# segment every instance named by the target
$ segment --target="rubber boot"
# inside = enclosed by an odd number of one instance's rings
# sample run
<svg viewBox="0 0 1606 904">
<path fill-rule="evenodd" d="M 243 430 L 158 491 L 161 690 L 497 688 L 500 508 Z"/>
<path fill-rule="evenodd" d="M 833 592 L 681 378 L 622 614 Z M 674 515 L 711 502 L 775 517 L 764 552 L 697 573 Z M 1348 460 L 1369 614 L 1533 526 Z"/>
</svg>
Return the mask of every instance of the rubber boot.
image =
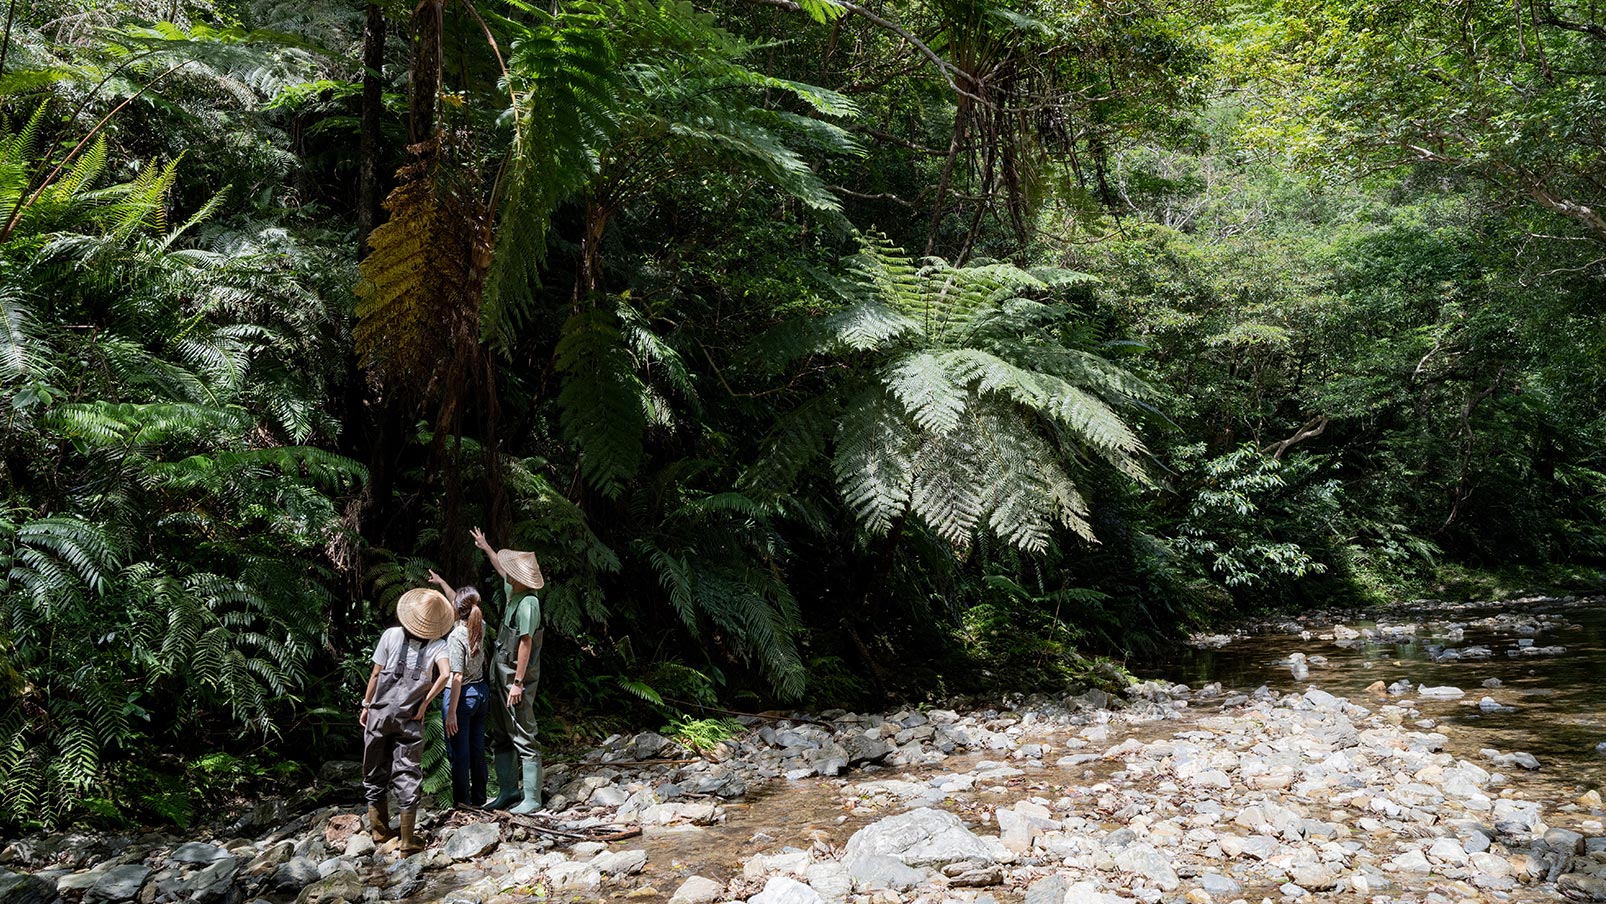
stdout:
<svg viewBox="0 0 1606 904">
<path fill-rule="evenodd" d="M 416 811 L 406 811 L 399 814 L 400 832 L 400 845 L 399 850 L 402 856 L 406 857 L 421 852 L 425 846 L 419 841 L 415 833 Z"/>
<path fill-rule="evenodd" d="M 496 752 L 494 762 L 498 791 L 498 796 L 485 804 L 485 809 L 494 810 L 506 809 L 522 799 L 519 787 L 519 776 L 514 752 L 509 750 Z"/>
<path fill-rule="evenodd" d="M 523 814 L 532 813 L 541 809 L 543 800 L 542 789 L 542 757 L 538 754 L 533 757 L 522 759 L 522 771 L 524 795 L 522 803 L 512 808 L 509 812 Z"/>
<path fill-rule="evenodd" d="M 396 833 L 389 827 L 388 806 L 385 802 L 377 805 L 370 805 L 368 809 L 368 816 L 370 823 L 370 837 L 376 845 L 382 844 L 396 837 Z"/>
</svg>

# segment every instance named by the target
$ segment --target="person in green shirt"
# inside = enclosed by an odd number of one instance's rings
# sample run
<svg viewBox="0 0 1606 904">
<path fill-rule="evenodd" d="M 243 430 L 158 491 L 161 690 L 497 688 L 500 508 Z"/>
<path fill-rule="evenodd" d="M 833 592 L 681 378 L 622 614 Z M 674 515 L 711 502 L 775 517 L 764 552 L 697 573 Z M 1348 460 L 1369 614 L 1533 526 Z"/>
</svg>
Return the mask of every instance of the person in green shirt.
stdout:
<svg viewBox="0 0 1606 904">
<path fill-rule="evenodd" d="M 543 635 L 540 604 L 535 592 L 545 586 L 536 556 L 531 552 L 492 548 L 477 526 L 470 532 L 477 547 L 483 551 L 504 582 L 506 605 L 500 620 L 491 674 L 491 738 L 499 795 L 485 806 L 490 809 L 508 809 L 518 813 L 532 813 L 542 807 L 542 755 L 536 736 L 533 695 L 539 676 L 539 661 Z M 522 793 L 520 787 L 518 765 L 522 765 Z M 522 763 L 515 764 L 515 753 Z"/>
</svg>

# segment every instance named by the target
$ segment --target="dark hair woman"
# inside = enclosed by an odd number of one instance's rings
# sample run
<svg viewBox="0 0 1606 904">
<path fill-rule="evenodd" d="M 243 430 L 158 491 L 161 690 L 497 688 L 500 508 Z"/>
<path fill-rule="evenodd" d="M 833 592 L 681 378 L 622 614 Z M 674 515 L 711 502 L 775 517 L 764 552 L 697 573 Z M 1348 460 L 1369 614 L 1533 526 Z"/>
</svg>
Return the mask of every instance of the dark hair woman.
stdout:
<svg viewBox="0 0 1606 904">
<path fill-rule="evenodd" d="M 443 716 L 449 760 L 451 765 L 454 806 L 484 806 L 487 792 L 487 764 L 484 747 L 489 688 L 485 672 L 484 620 L 478 591 L 470 585 L 454 590 L 431 571 L 432 580 L 451 591 L 454 598 L 457 622 L 447 638 L 447 654 L 451 677 L 443 703 Z"/>
</svg>

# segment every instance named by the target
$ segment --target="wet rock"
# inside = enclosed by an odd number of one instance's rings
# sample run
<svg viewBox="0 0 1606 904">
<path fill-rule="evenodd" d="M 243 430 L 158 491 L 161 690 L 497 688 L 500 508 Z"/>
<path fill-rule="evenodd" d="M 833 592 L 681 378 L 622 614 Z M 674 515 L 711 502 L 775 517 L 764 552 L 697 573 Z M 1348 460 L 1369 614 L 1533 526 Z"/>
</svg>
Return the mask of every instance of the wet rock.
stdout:
<svg viewBox="0 0 1606 904">
<path fill-rule="evenodd" d="M 111 867 L 103 871 L 95 883 L 85 894 L 84 902 L 115 902 L 131 900 L 137 895 L 151 873 L 150 869 L 140 864 L 124 864 Z"/>
<path fill-rule="evenodd" d="M 366 886 L 354 871 L 340 870 L 303 888 L 295 900 L 295 904 L 339 904 L 363 901 L 366 890 Z"/>
<path fill-rule="evenodd" d="M 762 892 L 749 899 L 749 904 L 823 904 L 820 894 L 808 885 L 786 876 L 773 876 L 767 882 Z"/>
<path fill-rule="evenodd" d="M 455 830 L 448 839 L 444 847 L 445 854 L 455 861 L 463 861 L 483 856 L 494 850 L 501 842 L 501 829 L 499 824 L 494 822 L 483 822 L 467 824 Z"/>
<path fill-rule="evenodd" d="M 672 751 L 675 746 L 673 742 L 653 732 L 644 732 L 635 736 L 630 753 L 638 760 L 647 760 L 661 757 Z"/>
<path fill-rule="evenodd" d="M 1501 754 L 1496 754 L 1488 758 L 1498 767 L 1505 768 L 1518 767 L 1529 770 L 1536 770 L 1540 768 L 1540 764 L 1537 758 L 1526 752 L 1517 751 L 1509 753 Z M 1493 751 L 1485 751 L 1486 755 Z"/>
<path fill-rule="evenodd" d="M 701 876 L 692 876 L 685 880 L 673 894 L 668 904 L 713 904 L 723 898 L 725 888 L 723 884 Z"/>
<path fill-rule="evenodd" d="M 1462 698 L 1466 694 L 1462 689 L 1451 686 L 1440 686 L 1436 687 L 1423 687 L 1418 689 L 1417 695 L 1424 698 L 1449 700 Z"/>
</svg>

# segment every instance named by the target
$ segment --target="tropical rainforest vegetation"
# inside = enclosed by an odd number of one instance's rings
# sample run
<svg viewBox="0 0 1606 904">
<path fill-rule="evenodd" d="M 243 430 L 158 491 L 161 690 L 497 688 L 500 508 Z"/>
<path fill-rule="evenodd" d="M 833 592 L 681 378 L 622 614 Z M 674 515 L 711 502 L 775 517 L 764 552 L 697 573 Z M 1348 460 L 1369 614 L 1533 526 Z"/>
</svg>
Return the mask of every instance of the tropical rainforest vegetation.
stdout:
<svg viewBox="0 0 1606 904">
<path fill-rule="evenodd" d="M 541 705 L 548 737 L 706 714 L 700 707 L 855 704 L 1099 681 L 1225 612 L 1476 592 L 1481 573 L 1585 579 L 1606 557 L 1606 10 L 1592 0 L 1306 0 L 915 0 L 903 3 L 838 0 L 375 0 L 10 0 L 0 50 L 0 682 L 0 824 L 195 818 L 205 792 L 296 771 L 353 744 L 357 675 L 398 594 L 431 570 L 493 589 L 468 529 L 542 557 L 550 627 Z"/>
</svg>

